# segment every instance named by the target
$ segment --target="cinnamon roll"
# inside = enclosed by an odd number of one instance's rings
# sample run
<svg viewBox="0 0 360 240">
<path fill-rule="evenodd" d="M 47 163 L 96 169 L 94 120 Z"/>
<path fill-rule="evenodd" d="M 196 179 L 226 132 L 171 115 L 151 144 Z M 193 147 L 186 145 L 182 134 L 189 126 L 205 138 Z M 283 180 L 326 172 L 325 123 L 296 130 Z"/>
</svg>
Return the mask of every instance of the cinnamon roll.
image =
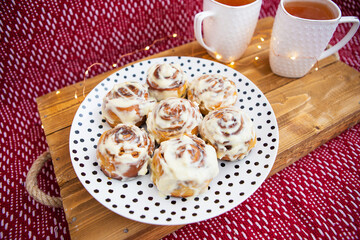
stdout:
<svg viewBox="0 0 360 240">
<path fill-rule="evenodd" d="M 154 150 L 154 141 L 149 136 L 146 131 L 134 125 L 126 124 L 118 124 L 116 127 L 104 132 L 101 136 L 98 143 L 96 154 L 98 162 L 104 174 L 109 177 L 125 181 L 141 175 L 145 175 L 147 172 L 148 161 L 150 160 Z"/>
<path fill-rule="evenodd" d="M 237 99 L 237 90 L 234 82 L 229 79 L 228 78 L 218 74 L 211 75 L 205 74 L 195 79 L 190 82 L 189 87 L 187 91 L 188 99 L 198 103 L 201 113 L 205 115 L 209 112 L 218 108 L 230 106 L 234 105 Z"/>
<path fill-rule="evenodd" d="M 168 98 L 157 103 L 153 109 L 148 115 L 147 122 L 147 129 L 154 138 L 159 143 L 168 139 L 180 136 L 186 133 L 195 135 L 198 134 L 198 128 L 203 118 L 199 110 L 198 106 L 194 103 L 186 99 L 178 98 Z"/>
<path fill-rule="evenodd" d="M 159 148 L 155 151 L 154 156 L 151 162 L 151 176 L 152 180 L 157 187 L 161 194 L 174 196 L 175 197 L 187 197 L 196 196 L 206 191 L 210 182 L 219 172 L 217 159 L 215 150 L 212 146 L 208 145 L 201 139 L 195 136 L 191 136 L 183 135 L 183 136 L 162 142 Z"/>
<path fill-rule="evenodd" d="M 222 160 L 235 161 L 244 158 L 256 144 L 256 136 L 254 127 L 252 122 L 246 114 L 236 107 L 226 107 L 210 112 L 204 119 L 200 126 L 200 134 L 202 138 L 216 149 L 217 157 Z"/>
<path fill-rule="evenodd" d="M 133 82 L 121 82 L 123 83 L 116 84 L 111 91 L 109 91 L 103 100 L 102 111 L 103 116 L 110 126 L 113 127 L 120 123 L 126 123 L 133 124 L 139 126 L 145 122 L 146 116 L 150 110 L 155 104 L 156 100 L 150 97 L 148 91 L 147 87 L 139 83 Z"/>
<path fill-rule="evenodd" d="M 183 71 L 178 64 L 166 63 L 156 64 L 151 67 L 148 71 L 147 78 L 147 83 L 149 87 L 150 96 L 154 97 L 158 101 L 171 97 L 185 97 L 186 93 L 187 83 L 187 76 Z"/>
</svg>

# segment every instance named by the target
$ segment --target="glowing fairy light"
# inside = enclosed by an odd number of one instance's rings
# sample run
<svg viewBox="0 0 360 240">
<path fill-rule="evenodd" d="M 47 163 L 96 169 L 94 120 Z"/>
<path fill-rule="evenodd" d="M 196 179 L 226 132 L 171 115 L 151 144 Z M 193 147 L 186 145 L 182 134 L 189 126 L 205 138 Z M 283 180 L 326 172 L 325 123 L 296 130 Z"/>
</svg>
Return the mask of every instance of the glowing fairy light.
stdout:
<svg viewBox="0 0 360 240">
<path fill-rule="evenodd" d="M 147 51 L 151 48 L 158 42 L 166 40 L 171 38 L 175 38 L 179 36 L 176 32 L 166 36 L 155 40 L 144 48 L 135 50 L 135 51 L 124 54 L 119 57 L 116 62 L 110 65 L 110 70 L 115 68 L 121 66 L 120 61 L 124 58 L 128 56 L 131 56 L 142 51 Z M 88 67 L 84 73 L 83 82 L 83 87 L 82 91 L 85 98 L 85 82 L 91 68 L 96 65 L 100 65 L 104 67 L 105 67 L 105 64 L 101 63 L 94 63 Z M 218 60 L 222 59 L 222 56 L 217 53 L 215 53 L 215 58 Z M 260 37 L 260 41 L 263 42 L 265 41 L 265 37 Z M 236 62 L 230 62 L 229 66 L 234 66 Z M 76 90 L 74 97 L 76 100 L 78 97 L 77 92 Z M 259 60 L 259 56 L 255 56 L 255 61 Z M 257 45 L 257 48 L 262 49 L 262 45 Z M 195 39 L 190 39 L 193 40 Z"/>
<path fill-rule="evenodd" d="M 315 71 L 318 71 L 318 67 L 317 68 L 316 66 Z"/>
<path fill-rule="evenodd" d="M 144 48 L 135 50 L 136 51 L 130 52 L 120 56 L 116 62 L 111 65 L 113 69 L 119 66 L 119 63 L 122 58 L 133 55 L 139 52 L 143 51 L 147 51 L 157 43 L 157 42 L 162 41 L 163 41 L 172 37 L 173 38 L 179 37 L 178 36 L 177 32 L 159 39 L 154 40 L 152 43 Z M 85 85 L 86 77 L 89 73 L 89 71 L 93 66 L 98 65 L 104 66 L 106 64 L 98 63 L 94 63 L 88 67 L 84 73 L 83 84 L 83 96 L 85 96 Z M 77 91 L 76 90 L 74 98 L 76 99 L 78 98 L 77 93 Z M 221 56 L 220 57 L 221 59 Z"/>
<path fill-rule="evenodd" d="M 101 66 L 104 64 L 100 63 L 94 63 L 88 67 L 85 72 L 83 80 L 83 86 L 82 93 L 83 91 L 83 96 L 85 96 L 85 86 L 86 76 L 88 75 L 89 71 L 92 67 L 96 65 L 101 65 Z M 77 98 L 77 95 L 75 91 L 75 98 Z"/>
<path fill-rule="evenodd" d="M 56 95 L 60 94 L 60 93 L 59 89 L 57 92 L 56 90 Z"/>
<path fill-rule="evenodd" d="M 296 60 L 296 56 L 290 56 L 291 61 L 292 60 Z"/>
</svg>

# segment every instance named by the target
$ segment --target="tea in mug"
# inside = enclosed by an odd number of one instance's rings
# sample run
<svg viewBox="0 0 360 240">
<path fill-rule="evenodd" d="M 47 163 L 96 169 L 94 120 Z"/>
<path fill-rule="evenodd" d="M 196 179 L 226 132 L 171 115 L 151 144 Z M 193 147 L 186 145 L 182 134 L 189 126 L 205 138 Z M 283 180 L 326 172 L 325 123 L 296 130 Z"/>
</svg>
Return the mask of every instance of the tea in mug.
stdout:
<svg viewBox="0 0 360 240">
<path fill-rule="evenodd" d="M 284 5 L 285 10 L 290 14 L 297 17 L 306 19 L 317 20 L 329 20 L 334 19 L 337 17 L 331 9 L 330 7 L 323 3 L 318 2 L 300 1 L 296 1 L 292 2 L 285 2 Z"/>
<path fill-rule="evenodd" d="M 255 2 L 255 0 L 215 0 L 215 1 L 225 5 L 232 6 L 241 6 L 246 5 L 250 3 Z"/>
</svg>

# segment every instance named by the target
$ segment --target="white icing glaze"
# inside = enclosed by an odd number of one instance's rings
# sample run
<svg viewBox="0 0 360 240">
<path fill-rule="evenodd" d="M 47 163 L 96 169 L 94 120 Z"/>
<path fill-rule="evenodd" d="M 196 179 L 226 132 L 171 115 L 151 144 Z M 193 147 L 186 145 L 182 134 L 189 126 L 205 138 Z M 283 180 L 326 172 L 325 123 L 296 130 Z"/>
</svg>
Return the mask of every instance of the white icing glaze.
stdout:
<svg viewBox="0 0 360 240">
<path fill-rule="evenodd" d="M 255 130 L 252 121 L 246 114 L 236 107 L 226 107 L 210 112 L 204 119 L 200 126 L 200 133 L 202 137 L 207 139 L 215 148 L 219 159 L 227 155 L 231 161 L 239 160 L 233 156 L 241 154 L 245 154 L 240 158 L 244 158 L 249 152 L 249 141 L 255 138 Z"/>
<path fill-rule="evenodd" d="M 97 150 L 104 156 L 115 166 L 115 170 L 109 174 L 119 176 L 123 178 L 122 180 L 127 180 L 128 178 L 124 176 L 130 169 L 130 165 L 136 165 L 139 170 L 137 175 L 145 175 L 147 172 L 147 167 L 151 156 L 149 154 L 154 146 L 153 140 L 151 140 L 145 130 L 129 124 L 118 124 L 115 128 L 103 133 L 104 137 L 98 142 Z M 101 166 L 102 162 L 99 158 L 98 162 Z"/>
<path fill-rule="evenodd" d="M 165 63 L 161 63 L 163 64 L 156 64 L 151 66 L 148 71 L 147 80 L 151 83 L 156 83 L 159 89 L 163 89 L 174 88 L 171 86 L 175 81 L 179 81 L 179 85 L 183 85 L 187 80 L 187 76 L 185 74 L 182 70 L 179 64 Z M 179 71 L 175 78 L 171 77 L 177 72 L 175 71 Z M 155 72 L 158 68 L 158 74 L 155 74 Z"/>
<path fill-rule="evenodd" d="M 143 117 L 147 115 L 150 110 L 152 109 L 156 102 L 156 100 L 150 97 L 145 97 L 145 95 L 148 95 L 148 91 L 147 87 L 139 83 L 135 82 L 125 82 L 114 85 L 113 89 L 105 96 L 102 107 L 102 112 L 103 116 L 109 123 L 114 124 L 114 119 L 110 116 L 109 111 L 113 112 L 120 120 L 123 123 L 128 123 L 135 124 L 140 121 L 141 121 Z M 138 92 L 134 92 L 131 87 L 137 88 Z M 131 110 L 126 110 L 130 108 L 134 108 Z M 136 107 L 139 111 L 137 113 Z"/>
<path fill-rule="evenodd" d="M 147 161 L 146 162 L 141 168 L 138 173 L 138 175 L 146 175 L 146 174 L 148 170 L 148 164 L 150 163 L 151 159 L 150 159 Z"/>
<path fill-rule="evenodd" d="M 159 101 L 169 98 L 174 97 L 179 97 L 178 95 L 178 91 L 177 89 L 171 90 L 165 90 L 167 91 L 153 89 L 150 91 L 150 95 L 155 98 Z"/>
<path fill-rule="evenodd" d="M 156 64 L 151 66 L 148 71 L 147 76 L 147 83 L 149 87 L 149 91 L 151 96 L 155 98 L 159 101 L 165 99 L 169 97 L 180 97 L 178 90 L 185 87 L 184 85 L 187 83 L 187 76 L 182 70 L 179 64 L 167 63 L 160 64 Z"/>
<path fill-rule="evenodd" d="M 161 141 L 160 139 L 162 135 L 170 135 L 174 137 L 187 133 L 191 134 L 191 131 L 195 128 L 200 124 L 202 120 L 202 116 L 199 110 L 197 105 L 193 103 L 186 99 L 178 98 L 168 98 L 157 103 L 152 111 L 148 115 L 147 123 L 147 127 L 148 131 L 152 134 L 157 142 Z"/>
<path fill-rule="evenodd" d="M 209 75 L 206 74 L 199 77 L 190 82 L 188 91 L 192 92 L 193 98 L 192 100 L 196 102 L 207 110 L 210 111 L 216 108 L 224 107 L 234 105 L 237 99 L 236 88 L 235 84 L 229 79 L 219 74 Z"/>
<path fill-rule="evenodd" d="M 164 159 L 160 158 L 160 162 L 163 172 L 163 174 L 157 179 L 155 184 L 160 192 L 165 195 L 171 195 L 172 192 L 179 188 L 179 183 L 194 190 L 194 196 L 201 194 L 204 189 L 206 190 L 208 184 L 207 181 L 213 179 L 219 172 L 217 159 L 215 150 L 211 145 L 206 145 L 204 141 L 194 136 L 191 137 L 184 135 L 178 138 L 175 138 L 162 142 L 160 148 L 155 150 L 163 152 Z M 200 153 L 198 160 L 194 162 L 194 145 L 197 152 L 197 149 Z M 204 149 L 194 141 L 194 138 L 198 139 L 204 146 Z M 192 181 L 192 185 L 188 183 Z"/>
</svg>

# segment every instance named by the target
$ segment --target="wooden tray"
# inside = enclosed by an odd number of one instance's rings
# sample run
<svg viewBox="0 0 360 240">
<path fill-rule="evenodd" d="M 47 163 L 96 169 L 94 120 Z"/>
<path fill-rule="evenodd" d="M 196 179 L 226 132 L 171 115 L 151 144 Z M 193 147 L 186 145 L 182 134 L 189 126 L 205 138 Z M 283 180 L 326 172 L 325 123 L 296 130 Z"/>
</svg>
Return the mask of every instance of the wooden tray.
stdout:
<svg viewBox="0 0 360 240">
<path fill-rule="evenodd" d="M 260 19 L 251 43 L 243 57 L 231 66 L 243 74 L 256 84 L 267 97 L 275 111 L 280 131 L 279 149 L 277 158 L 269 176 L 281 170 L 359 121 L 360 117 L 360 73 L 338 60 L 336 56 L 331 56 L 317 63 L 318 71 L 313 70 L 303 78 L 297 79 L 283 78 L 272 73 L 268 62 L 270 36 L 273 23 L 273 18 Z M 104 207 L 93 198 L 82 185 L 76 176 L 70 160 L 69 147 L 69 134 L 72 121 L 78 107 L 83 99 L 82 95 L 75 100 L 74 96 L 76 89 L 79 96 L 82 92 L 82 82 L 61 89 L 59 93 L 53 92 L 38 98 L 37 103 L 52 158 L 56 176 L 60 189 L 67 221 L 72 239 L 158 239 L 172 232 L 182 226 L 159 226 L 144 224 L 127 219 L 116 214 Z M 194 56 L 213 60 L 196 41 L 155 55 L 148 58 L 168 56 Z M 86 93 L 90 92 L 99 82 L 119 69 L 115 69 L 86 81 Z"/>
</svg>

